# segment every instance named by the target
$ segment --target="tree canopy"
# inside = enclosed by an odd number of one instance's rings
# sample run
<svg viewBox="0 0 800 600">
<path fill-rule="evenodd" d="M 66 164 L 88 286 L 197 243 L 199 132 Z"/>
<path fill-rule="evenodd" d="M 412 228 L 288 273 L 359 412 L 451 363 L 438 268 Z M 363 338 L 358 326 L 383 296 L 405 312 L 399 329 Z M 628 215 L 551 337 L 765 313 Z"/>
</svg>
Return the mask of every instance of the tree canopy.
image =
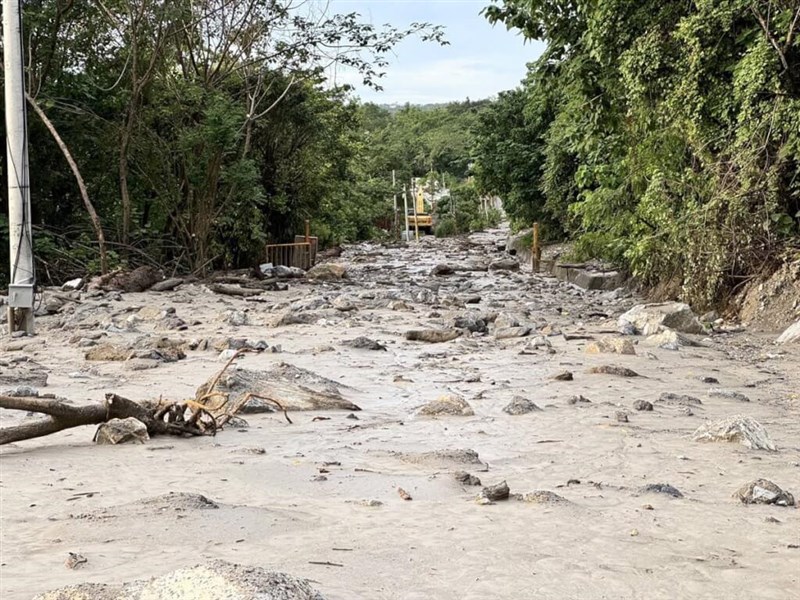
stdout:
<svg viewBox="0 0 800 600">
<path fill-rule="evenodd" d="M 687 299 L 701 306 L 721 301 L 726 293 L 797 245 L 800 211 L 800 6 L 793 0 L 728 0 L 662 1 L 506 0 L 485 8 L 487 19 L 546 42 L 547 48 L 519 89 L 501 95 L 495 105 L 484 114 L 479 128 L 476 171 L 480 189 L 504 195 L 509 215 L 521 224 L 540 218 L 577 239 L 578 252 L 620 261 L 649 285 L 669 283 Z"/>
</svg>

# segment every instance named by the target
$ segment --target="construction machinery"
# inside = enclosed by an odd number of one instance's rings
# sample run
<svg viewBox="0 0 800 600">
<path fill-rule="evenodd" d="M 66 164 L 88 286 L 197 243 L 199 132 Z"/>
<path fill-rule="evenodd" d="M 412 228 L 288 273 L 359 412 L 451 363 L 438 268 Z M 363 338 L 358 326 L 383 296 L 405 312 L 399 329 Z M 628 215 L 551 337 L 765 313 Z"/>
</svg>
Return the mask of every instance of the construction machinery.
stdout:
<svg viewBox="0 0 800 600">
<path fill-rule="evenodd" d="M 426 207 L 422 186 L 416 187 L 413 207 L 408 209 L 407 221 L 409 230 L 423 234 L 432 234 L 434 225 L 432 216 Z"/>
</svg>

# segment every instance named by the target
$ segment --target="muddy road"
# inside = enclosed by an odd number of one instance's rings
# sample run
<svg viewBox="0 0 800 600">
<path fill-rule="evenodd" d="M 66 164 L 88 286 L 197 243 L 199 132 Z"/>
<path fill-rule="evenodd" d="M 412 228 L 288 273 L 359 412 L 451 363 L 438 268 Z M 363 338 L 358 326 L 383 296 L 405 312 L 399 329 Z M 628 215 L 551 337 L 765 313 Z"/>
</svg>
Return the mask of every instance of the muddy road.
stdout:
<svg viewBox="0 0 800 600">
<path fill-rule="evenodd" d="M 154 438 L 145 444 L 94 446 L 91 426 L 0 447 L 1 596 L 6 600 L 29 598 L 44 590 L 82 582 L 117 582 L 149 577 L 214 558 L 261 566 L 309 579 L 329 600 L 541 598 L 551 599 L 800 598 L 800 510 L 775 504 L 743 504 L 732 494 L 759 477 L 800 495 L 800 351 L 746 331 L 688 334 L 679 349 L 666 349 L 640 335 L 619 336 L 617 317 L 641 301 L 624 292 L 587 292 L 543 275 L 517 269 L 497 247 L 506 234 L 498 230 L 454 240 L 427 239 L 407 247 L 354 246 L 335 261 L 347 269 L 347 279 L 327 281 L 288 280 L 288 289 L 246 298 L 216 294 L 201 284 L 185 284 L 170 292 L 79 294 L 37 320 L 38 337 L 5 342 L 0 353 L 0 388 L 27 386 L 83 405 L 113 391 L 132 399 L 187 399 L 225 363 L 225 350 L 247 343 L 264 351 L 244 355 L 233 368 L 282 375 L 288 382 L 341 398 L 361 409 L 291 411 L 292 425 L 277 413 L 247 414 L 214 437 Z M 739 443 L 694 441 L 697 428 L 739 415 L 761 424 L 777 451 L 753 449 Z M 3 427 L 33 418 L 14 411 L 0 411 Z M 88 560 L 73 570 L 63 565 L 70 551 Z M 637 377 L 595 372 L 609 366 L 632 370 Z M 490 488 L 506 481 L 511 496 Z M 454 339 L 431 344 L 431 335 Z M 178 355 L 153 350 L 178 347 Z"/>
</svg>

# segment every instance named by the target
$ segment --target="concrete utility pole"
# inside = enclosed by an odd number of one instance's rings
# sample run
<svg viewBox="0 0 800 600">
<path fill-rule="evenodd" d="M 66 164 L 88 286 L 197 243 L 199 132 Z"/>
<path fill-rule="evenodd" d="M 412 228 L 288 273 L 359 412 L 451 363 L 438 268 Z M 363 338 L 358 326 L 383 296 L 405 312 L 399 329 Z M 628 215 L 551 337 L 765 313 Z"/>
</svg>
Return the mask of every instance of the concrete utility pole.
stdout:
<svg viewBox="0 0 800 600">
<path fill-rule="evenodd" d="M 408 241 L 409 234 L 408 205 L 408 200 L 407 189 L 404 183 L 403 189 L 404 211 L 405 232 L 402 237 L 403 241 Z"/>
<path fill-rule="evenodd" d="M 25 90 L 24 86 L 21 0 L 3 0 L 3 28 L 5 95 L 5 114 L 7 138 L 10 259 L 9 307 L 8 312 L 9 335 L 18 330 L 32 334 L 34 329 L 34 293 L 35 277 L 32 244 Z"/>
<path fill-rule="evenodd" d="M 392 192 L 394 204 L 393 221 L 393 227 L 392 236 L 394 236 L 399 229 L 398 216 L 398 204 L 396 188 L 396 173 L 394 169 L 392 171 Z"/>
</svg>

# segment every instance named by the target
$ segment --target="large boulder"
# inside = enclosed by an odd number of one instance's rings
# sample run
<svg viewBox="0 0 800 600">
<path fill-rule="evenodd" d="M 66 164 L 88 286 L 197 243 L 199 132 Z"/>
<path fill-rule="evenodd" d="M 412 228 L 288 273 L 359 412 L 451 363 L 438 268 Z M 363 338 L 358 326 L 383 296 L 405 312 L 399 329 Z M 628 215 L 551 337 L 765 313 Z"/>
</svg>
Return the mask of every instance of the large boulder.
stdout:
<svg viewBox="0 0 800 600">
<path fill-rule="evenodd" d="M 675 302 L 638 305 L 619 317 L 618 324 L 621 331 L 633 330 L 636 334 L 645 335 L 653 335 L 659 333 L 663 327 L 682 333 L 701 334 L 704 330 L 702 324 L 687 304 Z"/>
<path fill-rule="evenodd" d="M 173 600 L 195 598 L 208 598 L 238 600 L 324 600 L 323 596 L 305 580 L 292 577 L 283 573 L 216 560 L 204 565 L 175 570 L 165 575 L 148 580 L 140 580 L 118 585 L 109 585 L 89 583 L 65 587 L 36 596 L 33 600 L 87 600 L 92 599 L 115 600 Z"/>
<path fill-rule="evenodd" d="M 780 506 L 795 507 L 795 500 L 792 494 L 782 489 L 774 483 L 765 479 L 757 479 L 743 486 L 733 494 L 735 498 L 746 504 L 775 504 Z"/>
<path fill-rule="evenodd" d="M 799 320 L 788 328 L 781 334 L 776 341 L 780 344 L 792 343 L 800 341 L 800 320 Z"/>
<path fill-rule="evenodd" d="M 704 442 L 729 442 L 738 443 L 754 450 L 766 450 L 776 452 L 777 448 L 765 429 L 759 422 L 748 416 L 739 415 L 701 426 L 693 433 L 693 440 Z"/>
<path fill-rule="evenodd" d="M 334 263 L 321 263 L 311 268 L 307 273 L 307 278 L 310 279 L 320 281 L 334 281 L 343 279 L 346 275 L 346 268 L 342 265 Z"/>
<path fill-rule="evenodd" d="M 444 395 L 437 399 L 419 408 L 416 414 L 420 416 L 473 416 L 474 412 L 472 408 L 466 400 L 456 395 L 451 394 L 449 395 Z"/>
</svg>

